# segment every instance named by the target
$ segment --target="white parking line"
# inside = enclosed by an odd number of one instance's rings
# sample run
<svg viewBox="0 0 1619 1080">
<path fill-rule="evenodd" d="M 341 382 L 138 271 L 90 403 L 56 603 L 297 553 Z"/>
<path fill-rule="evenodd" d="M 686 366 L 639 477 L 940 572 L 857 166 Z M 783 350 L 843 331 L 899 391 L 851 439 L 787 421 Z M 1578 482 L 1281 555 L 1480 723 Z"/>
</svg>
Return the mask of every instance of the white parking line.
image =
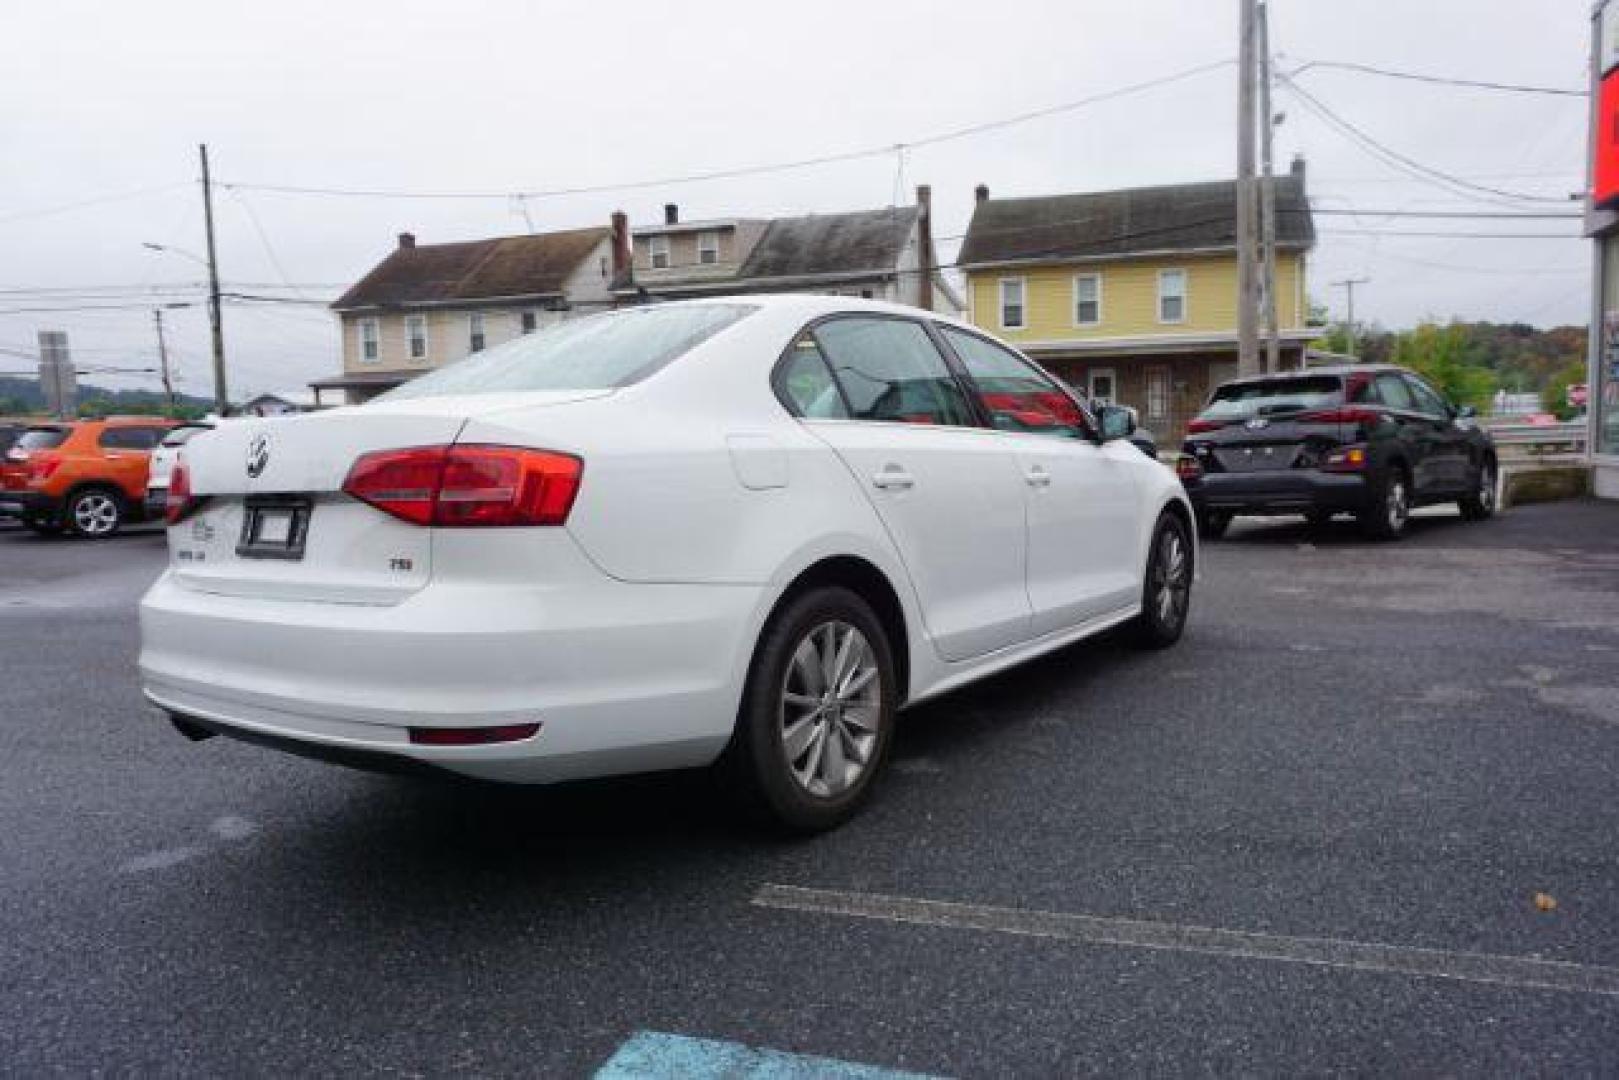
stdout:
<svg viewBox="0 0 1619 1080">
<path fill-rule="evenodd" d="M 1619 996 L 1619 968 L 1519 957 L 1458 952 L 1327 938 L 1295 937 L 1148 921 L 1040 911 L 768 884 L 759 888 L 751 903 L 761 907 L 947 928 L 985 931 L 1082 943 L 1124 946 L 1490 984 L 1518 988 Z"/>
</svg>

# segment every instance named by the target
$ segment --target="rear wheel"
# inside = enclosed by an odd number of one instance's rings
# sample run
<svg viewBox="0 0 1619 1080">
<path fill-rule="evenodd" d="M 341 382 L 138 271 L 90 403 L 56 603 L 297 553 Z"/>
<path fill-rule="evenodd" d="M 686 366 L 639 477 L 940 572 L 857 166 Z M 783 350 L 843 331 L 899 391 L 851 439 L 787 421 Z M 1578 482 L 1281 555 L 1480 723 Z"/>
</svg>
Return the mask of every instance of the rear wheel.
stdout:
<svg viewBox="0 0 1619 1080">
<path fill-rule="evenodd" d="M 753 812 L 778 826 L 800 833 L 830 829 L 850 818 L 864 801 L 886 761 L 899 689 L 890 645 L 872 608 L 857 594 L 842 587 L 824 587 L 801 594 L 773 617 L 761 638 L 748 679 L 734 737 L 721 766 Z"/>
<path fill-rule="evenodd" d="M 1495 512 L 1497 497 L 1497 467 L 1493 460 L 1486 458 L 1480 466 L 1476 484 L 1472 493 L 1458 501 L 1461 514 L 1464 519 L 1471 521 L 1487 520 Z"/>
<path fill-rule="evenodd" d="M 1369 506 L 1359 514 L 1360 525 L 1367 535 L 1375 539 L 1388 540 L 1398 539 L 1405 533 L 1410 513 L 1410 481 L 1403 468 L 1391 467 L 1385 474 L 1381 483 L 1374 488 Z"/>
<path fill-rule="evenodd" d="M 1221 538 L 1226 532 L 1232 520 L 1232 514 L 1223 512 L 1203 511 L 1197 515 L 1198 534 L 1200 538 L 1212 540 Z"/>
<path fill-rule="evenodd" d="M 1165 513 L 1160 517 L 1153 535 L 1152 547 L 1148 556 L 1142 599 L 1142 612 L 1133 624 L 1137 643 L 1148 648 L 1163 648 L 1173 644 L 1182 636 L 1189 610 L 1193 571 L 1192 547 L 1185 524 L 1173 513 Z"/>
<path fill-rule="evenodd" d="M 67 527 L 74 535 L 92 539 L 103 539 L 116 534 L 124 522 L 126 514 L 122 499 L 117 493 L 105 488 L 88 488 L 75 493 L 68 501 L 64 515 Z"/>
</svg>

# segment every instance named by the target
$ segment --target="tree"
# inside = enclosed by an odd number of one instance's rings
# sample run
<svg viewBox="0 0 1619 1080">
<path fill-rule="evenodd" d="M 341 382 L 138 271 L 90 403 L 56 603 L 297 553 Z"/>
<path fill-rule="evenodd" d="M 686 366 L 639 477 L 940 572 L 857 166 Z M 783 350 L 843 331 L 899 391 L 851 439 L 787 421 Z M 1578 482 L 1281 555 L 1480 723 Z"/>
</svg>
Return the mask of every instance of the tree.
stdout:
<svg viewBox="0 0 1619 1080">
<path fill-rule="evenodd" d="M 1572 362 L 1553 374 L 1542 391 L 1541 398 L 1542 406 L 1545 411 L 1556 414 L 1561 420 L 1568 420 L 1578 414 L 1579 410 L 1571 406 L 1568 401 L 1567 392 L 1570 385 L 1585 382 L 1589 371 L 1584 362 Z"/>
<path fill-rule="evenodd" d="M 1498 384 L 1490 369 L 1467 363 L 1468 335 L 1465 326 L 1454 322 L 1442 325 L 1432 321 L 1423 321 L 1415 329 L 1397 334 L 1392 352 L 1392 361 L 1417 372 L 1454 403 L 1486 409 Z"/>
</svg>

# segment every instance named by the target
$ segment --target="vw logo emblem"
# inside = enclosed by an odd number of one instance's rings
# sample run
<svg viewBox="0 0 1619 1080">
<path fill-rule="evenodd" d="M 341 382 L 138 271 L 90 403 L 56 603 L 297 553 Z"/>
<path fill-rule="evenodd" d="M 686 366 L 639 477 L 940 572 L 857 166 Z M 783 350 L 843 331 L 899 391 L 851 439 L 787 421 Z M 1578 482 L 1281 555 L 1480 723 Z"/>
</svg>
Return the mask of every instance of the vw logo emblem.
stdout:
<svg viewBox="0 0 1619 1080">
<path fill-rule="evenodd" d="M 1256 416 L 1249 419 L 1245 425 L 1248 429 L 1257 430 L 1262 429 L 1268 426 L 1268 420 L 1264 417 L 1260 416 Z"/>
<path fill-rule="evenodd" d="M 267 434 L 261 433 L 254 436 L 248 446 L 246 458 L 246 473 L 249 478 L 257 478 L 261 476 L 267 466 L 270 456 L 270 441 Z"/>
</svg>

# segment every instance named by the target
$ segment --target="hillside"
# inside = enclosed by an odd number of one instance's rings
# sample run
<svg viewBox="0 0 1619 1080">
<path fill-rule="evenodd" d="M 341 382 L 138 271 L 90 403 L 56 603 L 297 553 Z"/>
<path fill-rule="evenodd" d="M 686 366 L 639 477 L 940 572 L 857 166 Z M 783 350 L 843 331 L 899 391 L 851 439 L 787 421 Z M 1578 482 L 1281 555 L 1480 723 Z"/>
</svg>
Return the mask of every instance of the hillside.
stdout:
<svg viewBox="0 0 1619 1080">
<path fill-rule="evenodd" d="M 82 408 L 89 407 L 97 413 L 142 413 L 161 411 L 167 403 L 163 392 L 146 389 L 118 389 L 80 382 L 77 399 Z M 0 377 L 0 415 L 43 413 L 45 404 L 37 379 L 22 377 Z M 176 399 L 180 412 L 201 414 L 212 407 L 212 400 L 178 393 Z"/>
</svg>

